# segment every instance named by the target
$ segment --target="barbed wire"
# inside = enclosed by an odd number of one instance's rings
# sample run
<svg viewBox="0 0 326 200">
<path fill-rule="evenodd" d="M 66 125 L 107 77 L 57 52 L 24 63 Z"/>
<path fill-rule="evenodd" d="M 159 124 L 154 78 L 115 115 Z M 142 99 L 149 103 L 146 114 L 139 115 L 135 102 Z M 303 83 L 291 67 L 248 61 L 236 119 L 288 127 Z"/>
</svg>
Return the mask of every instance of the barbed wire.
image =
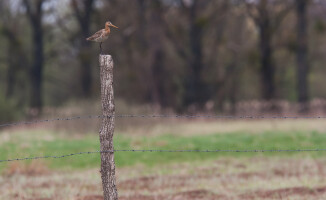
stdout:
<svg viewBox="0 0 326 200">
<path fill-rule="evenodd" d="M 57 121 L 68 121 L 72 120 L 87 119 L 101 118 L 101 115 L 90 115 L 86 116 L 76 116 L 72 117 L 58 118 L 49 119 L 39 120 L 28 121 L 18 122 L 10 123 L 0 124 L 0 127 L 16 126 L 27 125 L 35 124 L 40 123 L 47 123 Z"/>
<path fill-rule="evenodd" d="M 150 150 L 146 150 L 126 149 L 128 150 L 124 150 L 102 151 L 97 150 L 99 151 L 80 152 L 57 156 L 45 156 L 31 157 L 19 158 L 0 160 L 0 163 L 5 162 L 21 161 L 28 160 L 32 160 L 43 159 L 52 158 L 56 159 L 74 156 L 88 154 L 106 153 L 123 152 L 135 152 L 135 153 L 139 152 L 143 153 L 148 152 L 172 153 L 219 153 L 223 152 L 234 153 L 274 153 L 279 152 L 277 153 L 284 152 L 322 152 L 326 151 L 326 149 L 286 149 L 264 150 L 260 149 L 252 150 L 156 150 L 158 149 Z"/>
<path fill-rule="evenodd" d="M 39 120 L 28 121 L 0 124 L 0 128 L 4 127 L 15 126 L 29 125 L 41 123 L 48 123 L 58 121 L 69 121 L 73 120 L 92 119 L 96 119 L 108 117 L 123 118 L 172 118 L 183 119 L 181 118 L 188 119 L 202 118 L 211 119 L 326 119 L 326 116 L 243 116 L 211 115 L 112 115 L 108 116 L 100 115 L 87 115 L 85 116 L 80 116 L 68 117 L 58 118 Z"/>
</svg>

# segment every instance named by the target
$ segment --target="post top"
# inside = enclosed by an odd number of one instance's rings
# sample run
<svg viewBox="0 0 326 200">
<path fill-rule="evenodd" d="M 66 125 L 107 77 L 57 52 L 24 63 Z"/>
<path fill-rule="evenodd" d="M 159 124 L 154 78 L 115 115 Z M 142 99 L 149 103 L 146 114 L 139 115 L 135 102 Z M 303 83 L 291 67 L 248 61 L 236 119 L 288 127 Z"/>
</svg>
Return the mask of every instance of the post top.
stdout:
<svg viewBox="0 0 326 200">
<path fill-rule="evenodd" d="M 99 62 L 101 67 L 103 66 L 104 68 L 108 70 L 113 68 L 113 60 L 111 55 L 100 55 L 99 58 Z"/>
<path fill-rule="evenodd" d="M 108 54 L 100 54 L 99 57 L 102 58 L 111 58 L 112 56 Z"/>
</svg>

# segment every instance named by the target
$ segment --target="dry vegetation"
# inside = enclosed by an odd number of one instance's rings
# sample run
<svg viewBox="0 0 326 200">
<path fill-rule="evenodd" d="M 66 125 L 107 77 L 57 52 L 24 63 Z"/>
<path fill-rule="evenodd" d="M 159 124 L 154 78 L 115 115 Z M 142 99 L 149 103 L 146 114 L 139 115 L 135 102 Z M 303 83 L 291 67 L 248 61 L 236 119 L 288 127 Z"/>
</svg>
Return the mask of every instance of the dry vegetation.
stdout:
<svg viewBox="0 0 326 200">
<path fill-rule="evenodd" d="M 117 170 L 118 178 L 118 186 L 119 194 L 122 200 L 186 199 L 283 199 L 326 199 L 326 182 L 325 178 L 326 168 L 326 160 L 322 159 L 302 158 L 303 159 L 279 158 L 269 158 L 257 157 L 255 158 L 243 158 L 239 159 L 227 158 L 201 163 L 197 162 L 190 164 L 178 164 L 161 166 L 157 168 L 147 168 L 143 166 L 138 166 L 130 168 L 121 168 Z M 101 199 L 101 185 L 99 172 L 95 169 L 82 171 L 66 172 L 55 171 L 51 172 L 40 170 L 41 174 L 35 175 L 33 170 L 31 171 L 29 166 L 22 166 L 25 170 L 17 170 L 17 164 L 13 164 L 3 175 L 0 179 L 0 199 L 41 199 L 80 200 Z"/>
</svg>

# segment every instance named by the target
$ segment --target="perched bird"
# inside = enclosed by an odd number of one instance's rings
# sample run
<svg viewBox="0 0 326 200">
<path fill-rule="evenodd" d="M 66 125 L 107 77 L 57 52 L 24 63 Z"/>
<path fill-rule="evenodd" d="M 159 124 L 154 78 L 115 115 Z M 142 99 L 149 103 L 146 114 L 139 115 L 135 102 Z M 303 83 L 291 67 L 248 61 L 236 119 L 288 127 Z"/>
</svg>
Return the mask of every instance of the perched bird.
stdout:
<svg viewBox="0 0 326 200">
<path fill-rule="evenodd" d="M 108 39 L 108 37 L 110 33 L 110 26 L 117 28 L 118 28 L 118 27 L 114 25 L 109 21 L 108 20 L 105 24 L 105 29 L 102 29 L 97 32 L 91 36 L 86 39 L 86 40 L 91 41 L 100 42 L 100 50 L 102 55 L 102 46 L 101 48 L 102 42 L 103 42 Z"/>
</svg>

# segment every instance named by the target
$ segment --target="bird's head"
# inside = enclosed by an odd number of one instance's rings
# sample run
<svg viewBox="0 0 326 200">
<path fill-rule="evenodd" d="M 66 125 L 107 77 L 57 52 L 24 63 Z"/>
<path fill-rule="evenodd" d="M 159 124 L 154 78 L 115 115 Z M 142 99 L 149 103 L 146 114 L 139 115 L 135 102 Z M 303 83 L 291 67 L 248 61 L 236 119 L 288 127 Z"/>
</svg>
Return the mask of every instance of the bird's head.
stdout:
<svg viewBox="0 0 326 200">
<path fill-rule="evenodd" d="M 105 24 L 106 27 L 112 26 L 110 27 L 118 28 L 118 27 L 114 25 L 109 21 L 108 20 Z"/>
</svg>

